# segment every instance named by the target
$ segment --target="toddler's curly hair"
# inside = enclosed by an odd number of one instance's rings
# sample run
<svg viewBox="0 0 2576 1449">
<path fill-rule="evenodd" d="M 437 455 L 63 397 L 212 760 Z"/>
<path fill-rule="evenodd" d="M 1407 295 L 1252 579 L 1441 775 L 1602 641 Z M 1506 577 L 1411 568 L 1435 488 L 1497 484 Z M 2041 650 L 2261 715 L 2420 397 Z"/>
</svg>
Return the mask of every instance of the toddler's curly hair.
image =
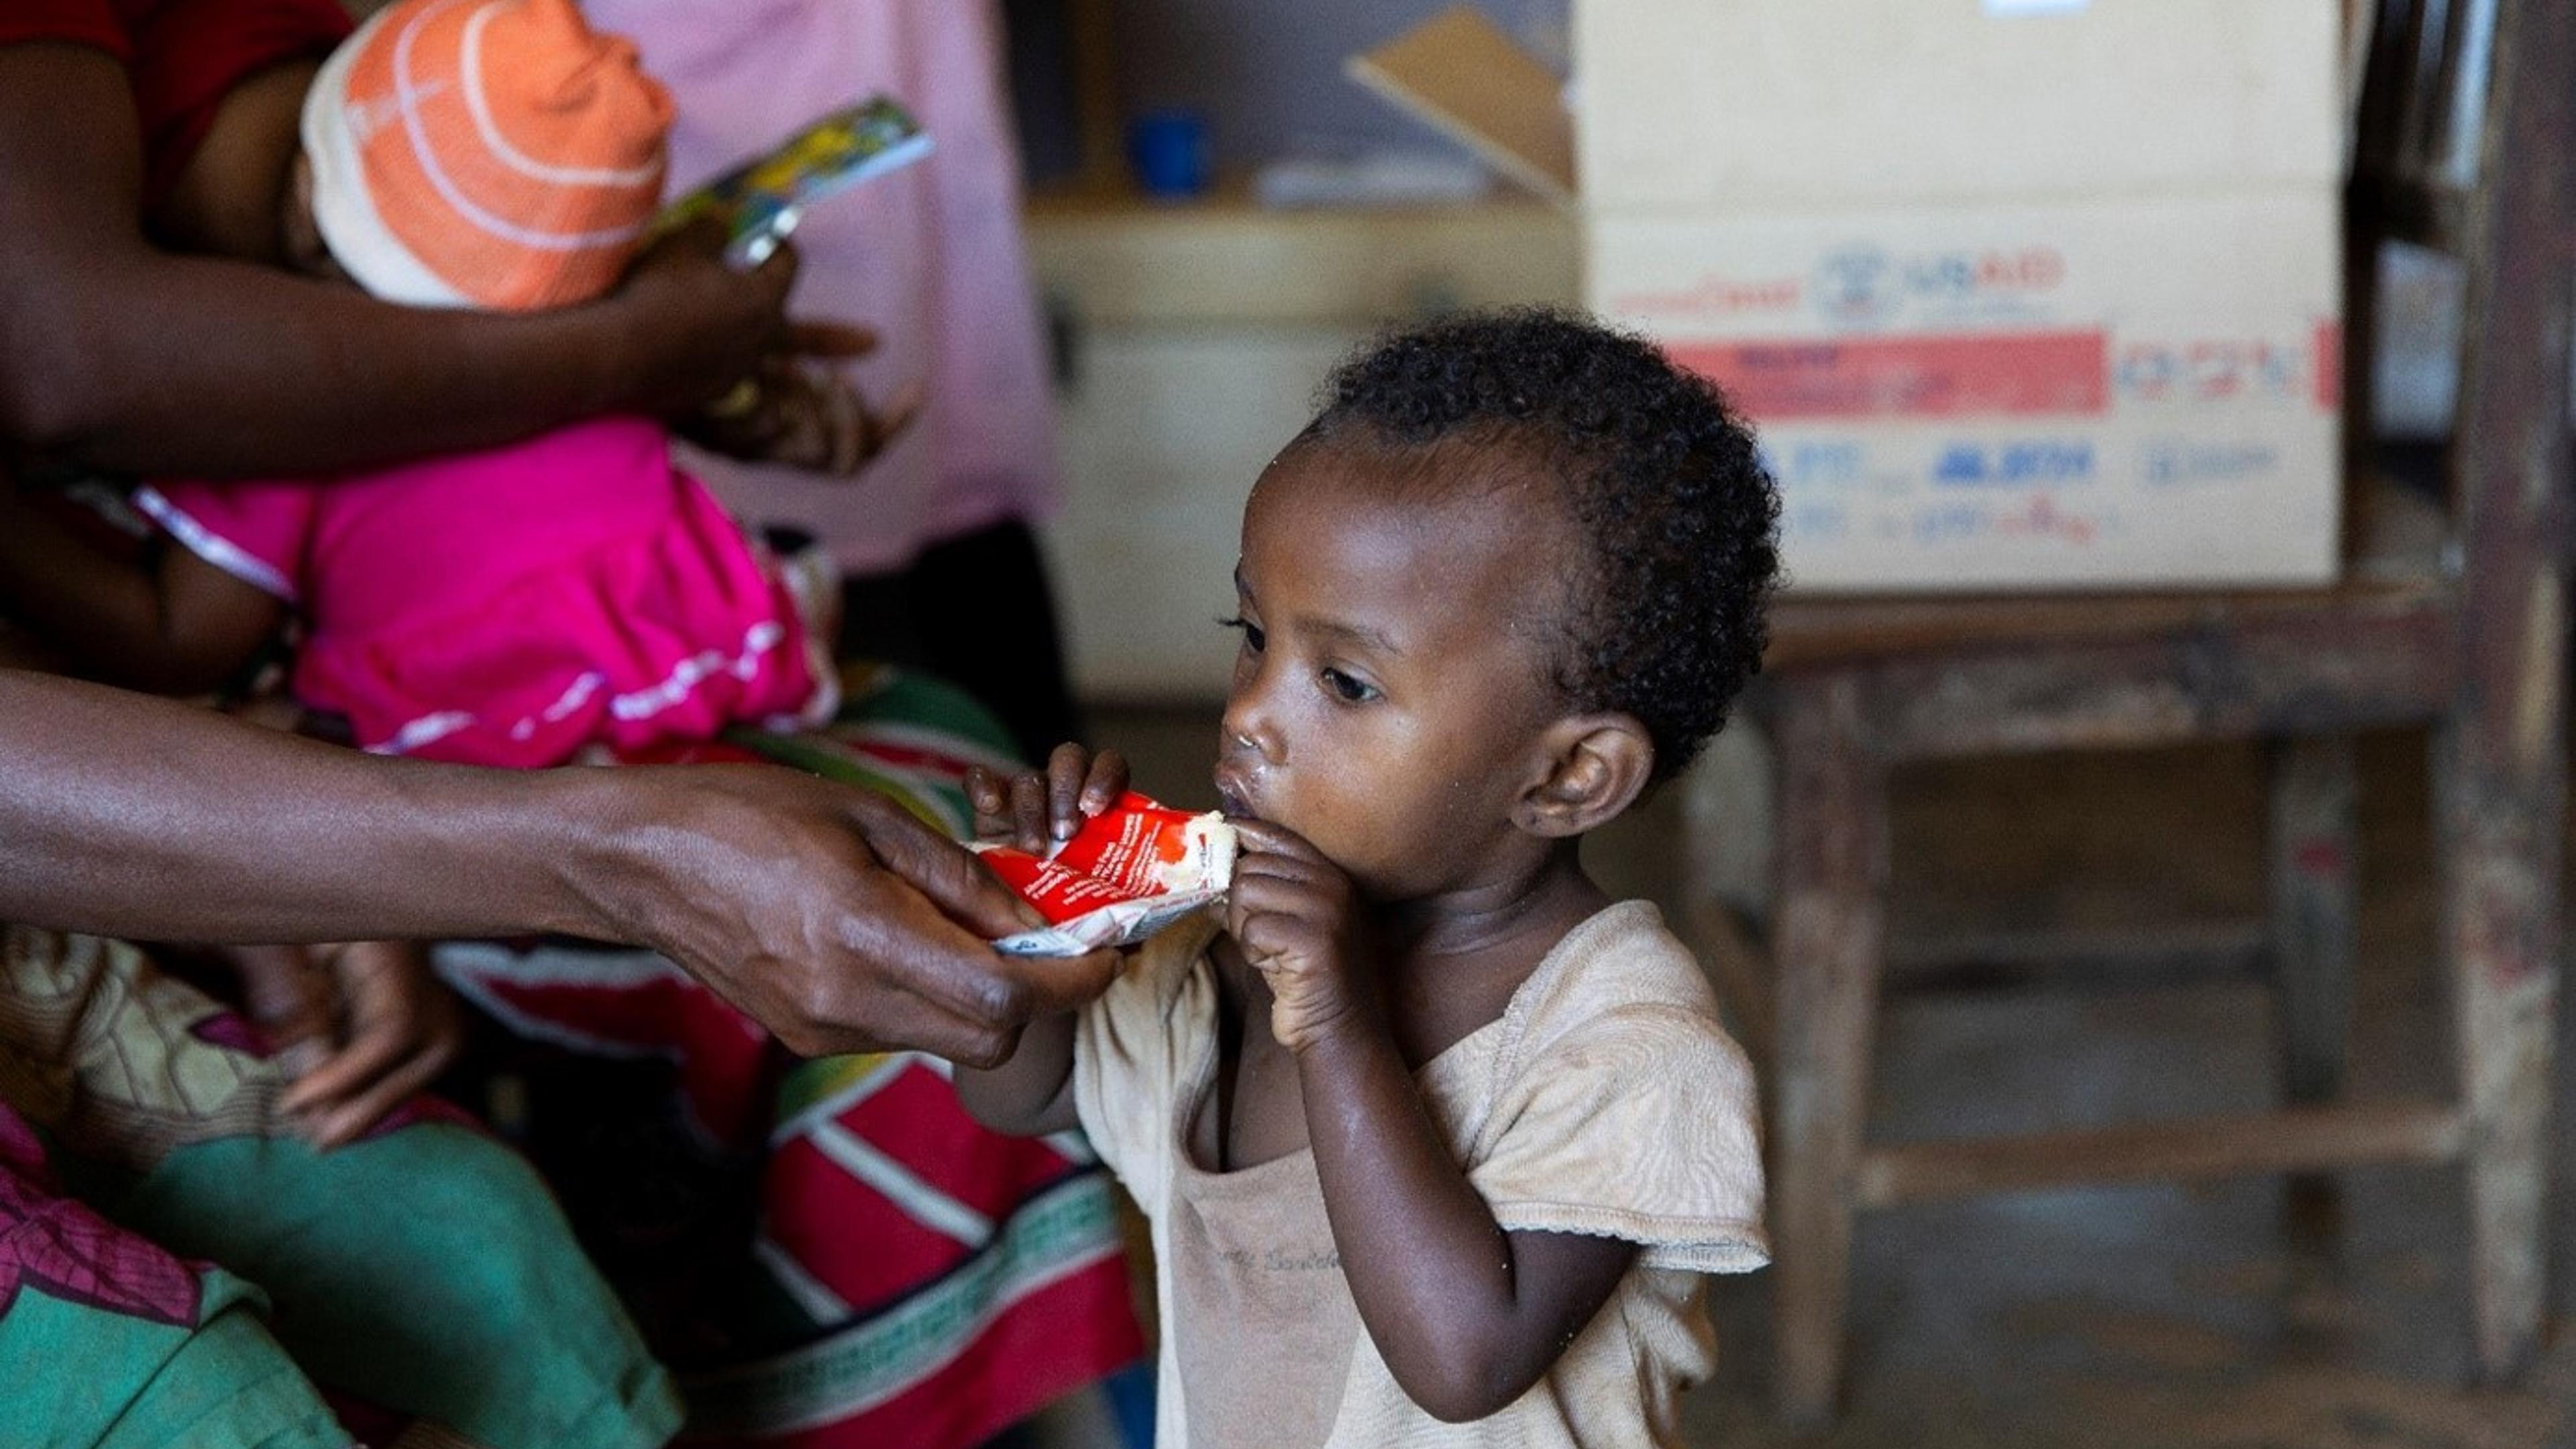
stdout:
<svg viewBox="0 0 2576 1449">
<path fill-rule="evenodd" d="M 1325 382 L 1319 414 L 1292 446 L 1361 442 L 1408 451 L 1455 446 L 1520 455 L 1557 480 L 1584 543 L 1588 569 L 1574 581 L 1552 682 L 1573 708 L 1627 713 L 1648 729 L 1655 751 L 1654 781 L 1677 775 L 1717 731 L 1759 662 L 1766 642 L 1765 611 L 1777 581 L 1778 496 L 1749 431 L 1710 382 L 1682 370 L 1645 340 L 1552 309 L 1461 314 L 1386 335 L 1342 363 Z"/>
</svg>

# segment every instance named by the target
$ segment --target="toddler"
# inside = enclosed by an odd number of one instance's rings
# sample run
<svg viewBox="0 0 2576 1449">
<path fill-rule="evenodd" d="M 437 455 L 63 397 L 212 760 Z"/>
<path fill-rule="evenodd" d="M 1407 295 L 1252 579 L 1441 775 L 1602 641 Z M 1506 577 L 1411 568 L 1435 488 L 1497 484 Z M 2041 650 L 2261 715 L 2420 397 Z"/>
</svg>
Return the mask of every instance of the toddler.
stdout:
<svg viewBox="0 0 2576 1449">
<path fill-rule="evenodd" d="M 1578 842 L 1688 763 L 1758 664 L 1775 564 L 1776 497 L 1745 430 L 1713 389 L 1639 342 L 1554 313 L 1449 320 L 1385 342 L 1338 370 L 1321 413 L 1263 472 L 1245 509 L 1234 619 L 1242 640 L 1222 726 L 1215 788 L 1242 846 L 1224 915 L 1150 939 L 1105 997 L 1033 1028 L 1004 1067 L 956 1074 L 969 1109 L 1004 1131 L 1082 1127 L 1151 1219 L 1162 1328 L 1159 1440 L 1166 1446 L 1637 1445 L 1677 1443 L 1676 1398 L 1714 1366 L 1699 1274 L 1749 1270 L 1767 1261 L 1753 1079 L 1696 964 L 1647 902 L 1612 902 L 1581 867 Z M 980 828 L 1037 847 L 1116 799 L 1124 763 L 1066 747 L 1044 773 L 973 781 Z"/>
<path fill-rule="evenodd" d="M 644 418 L 604 418 L 514 445 L 327 480 L 153 483 L 134 501 L 175 542 L 138 571 L 48 535 L 41 519 L 11 514 L 0 605 L 38 625 L 81 673 L 164 692 L 202 692 L 235 675 L 294 610 L 306 628 L 290 684 L 304 706 L 346 718 L 355 743 L 370 750 L 517 768 L 558 764 L 596 743 L 624 750 L 710 736 L 733 722 L 820 722 L 834 706 L 824 591 L 791 587 L 786 570 L 742 534 L 697 480 L 673 468 L 664 429 Z M 378 14 L 329 56 L 303 98 L 300 155 L 238 170 L 236 190 L 283 195 L 283 248 L 292 265 L 347 278 L 380 297 L 416 305 L 521 310 L 571 305 L 606 293 L 639 249 L 659 207 L 672 105 L 624 41 L 592 32 L 572 0 L 406 0 Z M 216 197 L 213 208 L 239 213 L 244 199 Z"/>
</svg>

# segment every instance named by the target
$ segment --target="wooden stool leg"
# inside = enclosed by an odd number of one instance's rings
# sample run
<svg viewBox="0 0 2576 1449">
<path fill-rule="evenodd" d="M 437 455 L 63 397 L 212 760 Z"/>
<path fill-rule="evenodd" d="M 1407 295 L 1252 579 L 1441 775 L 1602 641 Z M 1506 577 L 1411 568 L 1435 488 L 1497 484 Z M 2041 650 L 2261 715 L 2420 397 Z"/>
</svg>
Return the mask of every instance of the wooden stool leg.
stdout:
<svg viewBox="0 0 2576 1449">
<path fill-rule="evenodd" d="M 2445 731 L 2437 743 L 2436 782 L 2442 901 L 2441 949 L 2452 987 L 2456 1055 L 2467 1127 L 2466 1184 L 2469 1198 L 2475 1341 L 2479 1372 L 2490 1382 L 2510 1378 L 2535 1354 L 2547 1287 L 2544 1261 L 2558 913 L 2560 791 L 2557 732 L 2550 730 L 2528 791 L 2501 787 L 2497 777 L 2476 767 L 2464 724 Z"/>
<path fill-rule="evenodd" d="M 1864 1136 L 1872 1036 L 1884 945 L 1883 904 L 1887 857 L 1885 770 L 1866 745 L 1860 727 L 1860 690 L 1848 679 L 1787 687 L 1777 743 L 1782 779 L 1778 822 L 1780 897 L 1773 935 L 1778 976 L 1772 1214 L 1779 1412 L 1792 1423 L 1821 1424 L 1834 1414 L 1844 1359 L 1844 1317 L 1854 1202 L 1853 1177 Z"/>
<path fill-rule="evenodd" d="M 2270 790 L 2269 882 L 2271 897 L 2271 935 L 2285 1096 L 2293 1106 L 2326 1102 L 2339 1095 L 2346 1063 L 2352 1004 L 2356 926 L 2356 787 L 2352 741 L 2341 737 L 2310 737 L 2275 743 L 2269 760 Z"/>
</svg>

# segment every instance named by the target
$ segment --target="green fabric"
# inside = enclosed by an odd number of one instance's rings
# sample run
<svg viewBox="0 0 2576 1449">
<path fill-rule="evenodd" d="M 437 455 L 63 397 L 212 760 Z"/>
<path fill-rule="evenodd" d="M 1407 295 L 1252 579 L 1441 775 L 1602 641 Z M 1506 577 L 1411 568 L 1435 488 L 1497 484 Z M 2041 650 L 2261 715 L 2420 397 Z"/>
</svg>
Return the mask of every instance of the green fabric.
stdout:
<svg viewBox="0 0 2576 1449">
<path fill-rule="evenodd" d="M 201 1322 L 185 1329 L 65 1301 L 38 1289 L 23 1287 L 0 1320 L 0 1385 L 6 1385 L 5 1409 L 0 1409 L 0 1442 L 32 1449 L 342 1449 L 351 1441 L 302 1373 L 259 1321 L 257 1293 L 219 1270 L 202 1272 Z"/>
<path fill-rule="evenodd" d="M 111 1217 L 183 1256 L 217 1260 L 267 1290 L 275 1339 L 313 1378 L 387 1408 L 429 1418 L 494 1449 L 620 1449 L 661 1443 L 677 1430 L 682 1416 L 674 1389 L 574 1240 L 555 1202 L 525 1163 L 501 1145 L 461 1126 L 417 1124 L 325 1155 L 294 1139 L 246 1137 L 205 1142 L 176 1150 L 109 1209 Z"/>
</svg>

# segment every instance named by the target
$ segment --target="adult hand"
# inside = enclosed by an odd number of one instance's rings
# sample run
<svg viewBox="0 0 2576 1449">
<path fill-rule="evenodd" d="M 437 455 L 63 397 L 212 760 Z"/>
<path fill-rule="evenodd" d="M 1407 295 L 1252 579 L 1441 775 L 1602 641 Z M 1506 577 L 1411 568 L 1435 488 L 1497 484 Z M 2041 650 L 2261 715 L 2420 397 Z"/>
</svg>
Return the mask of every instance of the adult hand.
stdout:
<svg viewBox="0 0 2576 1449">
<path fill-rule="evenodd" d="M 801 1055 L 915 1047 L 972 1067 L 1007 1060 L 1030 1019 L 1071 1009 L 1105 991 L 1120 966 L 1116 952 L 1044 961 L 1002 956 L 987 942 L 1042 922 L 963 848 L 881 795 L 768 765 L 598 772 L 593 782 L 617 793 L 610 892 L 594 899 L 603 934 L 645 943 L 670 957 Z"/>
<path fill-rule="evenodd" d="M 705 448 L 748 461 L 770 463 L 841 477 L 853 476 L 894 443 L 919 415 L 925 394 L 919 381 L 906 384 L 880 406 L 873 406 L 838 364 L 866 355 L 880 344 L 870 329 L 829 322 L 790 322 L 778 342 L 727 393 L 678 423 L 679 431 Z"/>
<path fill-rule="evenodd" d="M 712 221 L 699 221 L 658 238 L 634 263 L 617 291 L 597 304 L 619 319 L 625 357 L 636 374 L 626 394 L 631 405 L 681 415 L 709 404 L 760 367 L 789 334 L 784 308 L 798 268 L 794 248 L 782 246 L 756 269 L 738 270 L 722 260 L 726 233 Z"/>
<path fill-rule="evenodd" d="M 337 944 L 237 947 L 228 951 L 243 978 L 247 1011 L 276 1045 L 294 1081 L 278 1103 L 321 1148 L 337 1147 L 362 1135 L 410 1096 L 424 1089 L 454 1060 L 463 1042 L 462 1018 L 453 996 L 432 976 L 421 948 L 409 942 L 370 941 Z"/>
</svg>

